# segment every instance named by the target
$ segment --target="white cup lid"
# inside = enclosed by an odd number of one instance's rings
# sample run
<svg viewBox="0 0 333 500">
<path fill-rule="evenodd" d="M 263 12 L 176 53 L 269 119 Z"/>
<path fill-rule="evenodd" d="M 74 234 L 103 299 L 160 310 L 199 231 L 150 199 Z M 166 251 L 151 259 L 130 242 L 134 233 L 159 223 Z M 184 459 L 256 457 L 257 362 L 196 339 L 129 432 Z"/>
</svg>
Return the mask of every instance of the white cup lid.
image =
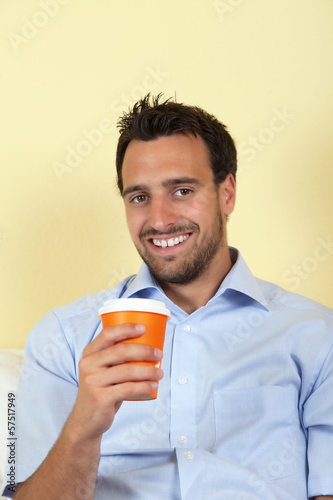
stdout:
<svg viewBox="0 0 333 500">
<path fill-rule="evenodd" d="M 113 312 L 122 311 L 142 311 L 160 314 L 165 315 L 170 319 L 171 317 L 170 312 L 167 308 L 164 302 L 156 300 L 149 299 L 135 298 L 122 298 L 118 299 L 112 299 L 105 302 L 99 311 L 99 319 L 102 314 Z"/>
</svg>

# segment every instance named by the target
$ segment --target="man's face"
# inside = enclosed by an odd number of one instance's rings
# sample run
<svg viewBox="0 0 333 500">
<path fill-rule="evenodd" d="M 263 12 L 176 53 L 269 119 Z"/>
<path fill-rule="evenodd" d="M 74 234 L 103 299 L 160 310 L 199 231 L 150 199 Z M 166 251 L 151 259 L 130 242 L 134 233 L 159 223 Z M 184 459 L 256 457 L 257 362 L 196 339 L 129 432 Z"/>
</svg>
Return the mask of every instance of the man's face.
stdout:
<svg viewBox="0 0 333 500">
<path fill-rule="evenodd" d="M 123 194 L 129 230 L 134 243 L 140 255 L 158 281 L 163 282 L 185 284 L 193 281 L 209 268 L 218 265 L 224 254 L 226 243 L 223 230 L 225 222 L 220 194 L 223 190 L 223 183 L 218 188 L 214 182 L 208 152 L 201 138 L 190 135 L 176 134 L 147 142 L 135 140 L 131 141 L 125 154 L 122 171 L 124 188 Z"/>
</svg>

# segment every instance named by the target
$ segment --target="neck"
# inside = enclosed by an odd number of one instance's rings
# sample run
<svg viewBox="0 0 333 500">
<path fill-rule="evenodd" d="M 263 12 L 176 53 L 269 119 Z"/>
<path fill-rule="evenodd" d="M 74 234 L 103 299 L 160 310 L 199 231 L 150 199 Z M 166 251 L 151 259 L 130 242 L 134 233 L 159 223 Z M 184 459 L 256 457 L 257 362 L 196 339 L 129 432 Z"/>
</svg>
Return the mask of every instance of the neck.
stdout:
<svg viewBox="0 0 333 500">
<path fill-rule="evenodd" d="M 205 305 L 214 296 L 222 282 L 231 269 L 232 265 L 229 253 L 228 247 L 226 247 L 222 256 L 209 266 L 197 279 L 192 282 L 183 284 L 177 284 L 165 282 L 160 282 L 161 287 L 168 298 L 171 300 L 188 314 L 192 313 L 196 310 Z"/>
</svg>

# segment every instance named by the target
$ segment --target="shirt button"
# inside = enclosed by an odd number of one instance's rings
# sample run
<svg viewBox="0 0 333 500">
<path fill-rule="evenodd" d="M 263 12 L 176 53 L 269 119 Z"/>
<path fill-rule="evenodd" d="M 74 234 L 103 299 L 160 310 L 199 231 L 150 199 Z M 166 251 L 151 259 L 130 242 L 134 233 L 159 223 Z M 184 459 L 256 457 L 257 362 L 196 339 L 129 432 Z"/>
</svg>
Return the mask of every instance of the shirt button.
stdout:
<svg viewBox="0 0 333 500">
<path fill-rule="evenodd" d="M 180 436 L 178 439 L 179 443 L 183 444 L 186 443 L 187 438 L 185 437 L 187 436 Z"/>
<path fill-rule="evenodd" d="M 190 332 L 191 328 L 188 324 L 185 324 L 183 328 L 185 332 Z"/>
<path fill-rule="evenodd" d="M 187 383 L 188 381 L 189 380 L 185 377 L 180 377 L 178 381 L 179 383 L 179 384 L 183 385 Z"/>
<path fill-rule="evenodd" d="M 185 454 L 185 458 L 188 460 L 192 460 L 194 458 L 194 454 L 192 452 L 188 452 Z"/>
</svg>

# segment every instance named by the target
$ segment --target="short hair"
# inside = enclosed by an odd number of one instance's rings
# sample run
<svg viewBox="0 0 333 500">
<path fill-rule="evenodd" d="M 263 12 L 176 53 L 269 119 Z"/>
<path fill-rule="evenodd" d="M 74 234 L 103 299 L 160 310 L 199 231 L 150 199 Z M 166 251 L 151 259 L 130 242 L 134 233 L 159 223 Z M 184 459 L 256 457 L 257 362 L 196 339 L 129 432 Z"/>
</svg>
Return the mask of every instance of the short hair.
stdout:
<svg viewBox="0 0 333 500">
<path fill-rule="evenodd" d="M 149 93 L 141 99 L 127 112 L 120 117 L 117 124 L 120 134 L 116 155 L 117 182 L 121 195 L 123 191 L 122 167 L 126 150 L 131 140 L 151 141 L 160 137 L 176 134 L 184 134 L 189 133 L 202 138 L 208 150 L 215 183 L 217 185 L 224 181 L 228 174 L 232 174 L 236 180 L 237 162 L 237 154 L 235 144 L 226 127 L 215 116 L 196 106 L 185 105 L 169 99 L 161 102 L 162 93 L 153 98 Z"/>
</svg>

